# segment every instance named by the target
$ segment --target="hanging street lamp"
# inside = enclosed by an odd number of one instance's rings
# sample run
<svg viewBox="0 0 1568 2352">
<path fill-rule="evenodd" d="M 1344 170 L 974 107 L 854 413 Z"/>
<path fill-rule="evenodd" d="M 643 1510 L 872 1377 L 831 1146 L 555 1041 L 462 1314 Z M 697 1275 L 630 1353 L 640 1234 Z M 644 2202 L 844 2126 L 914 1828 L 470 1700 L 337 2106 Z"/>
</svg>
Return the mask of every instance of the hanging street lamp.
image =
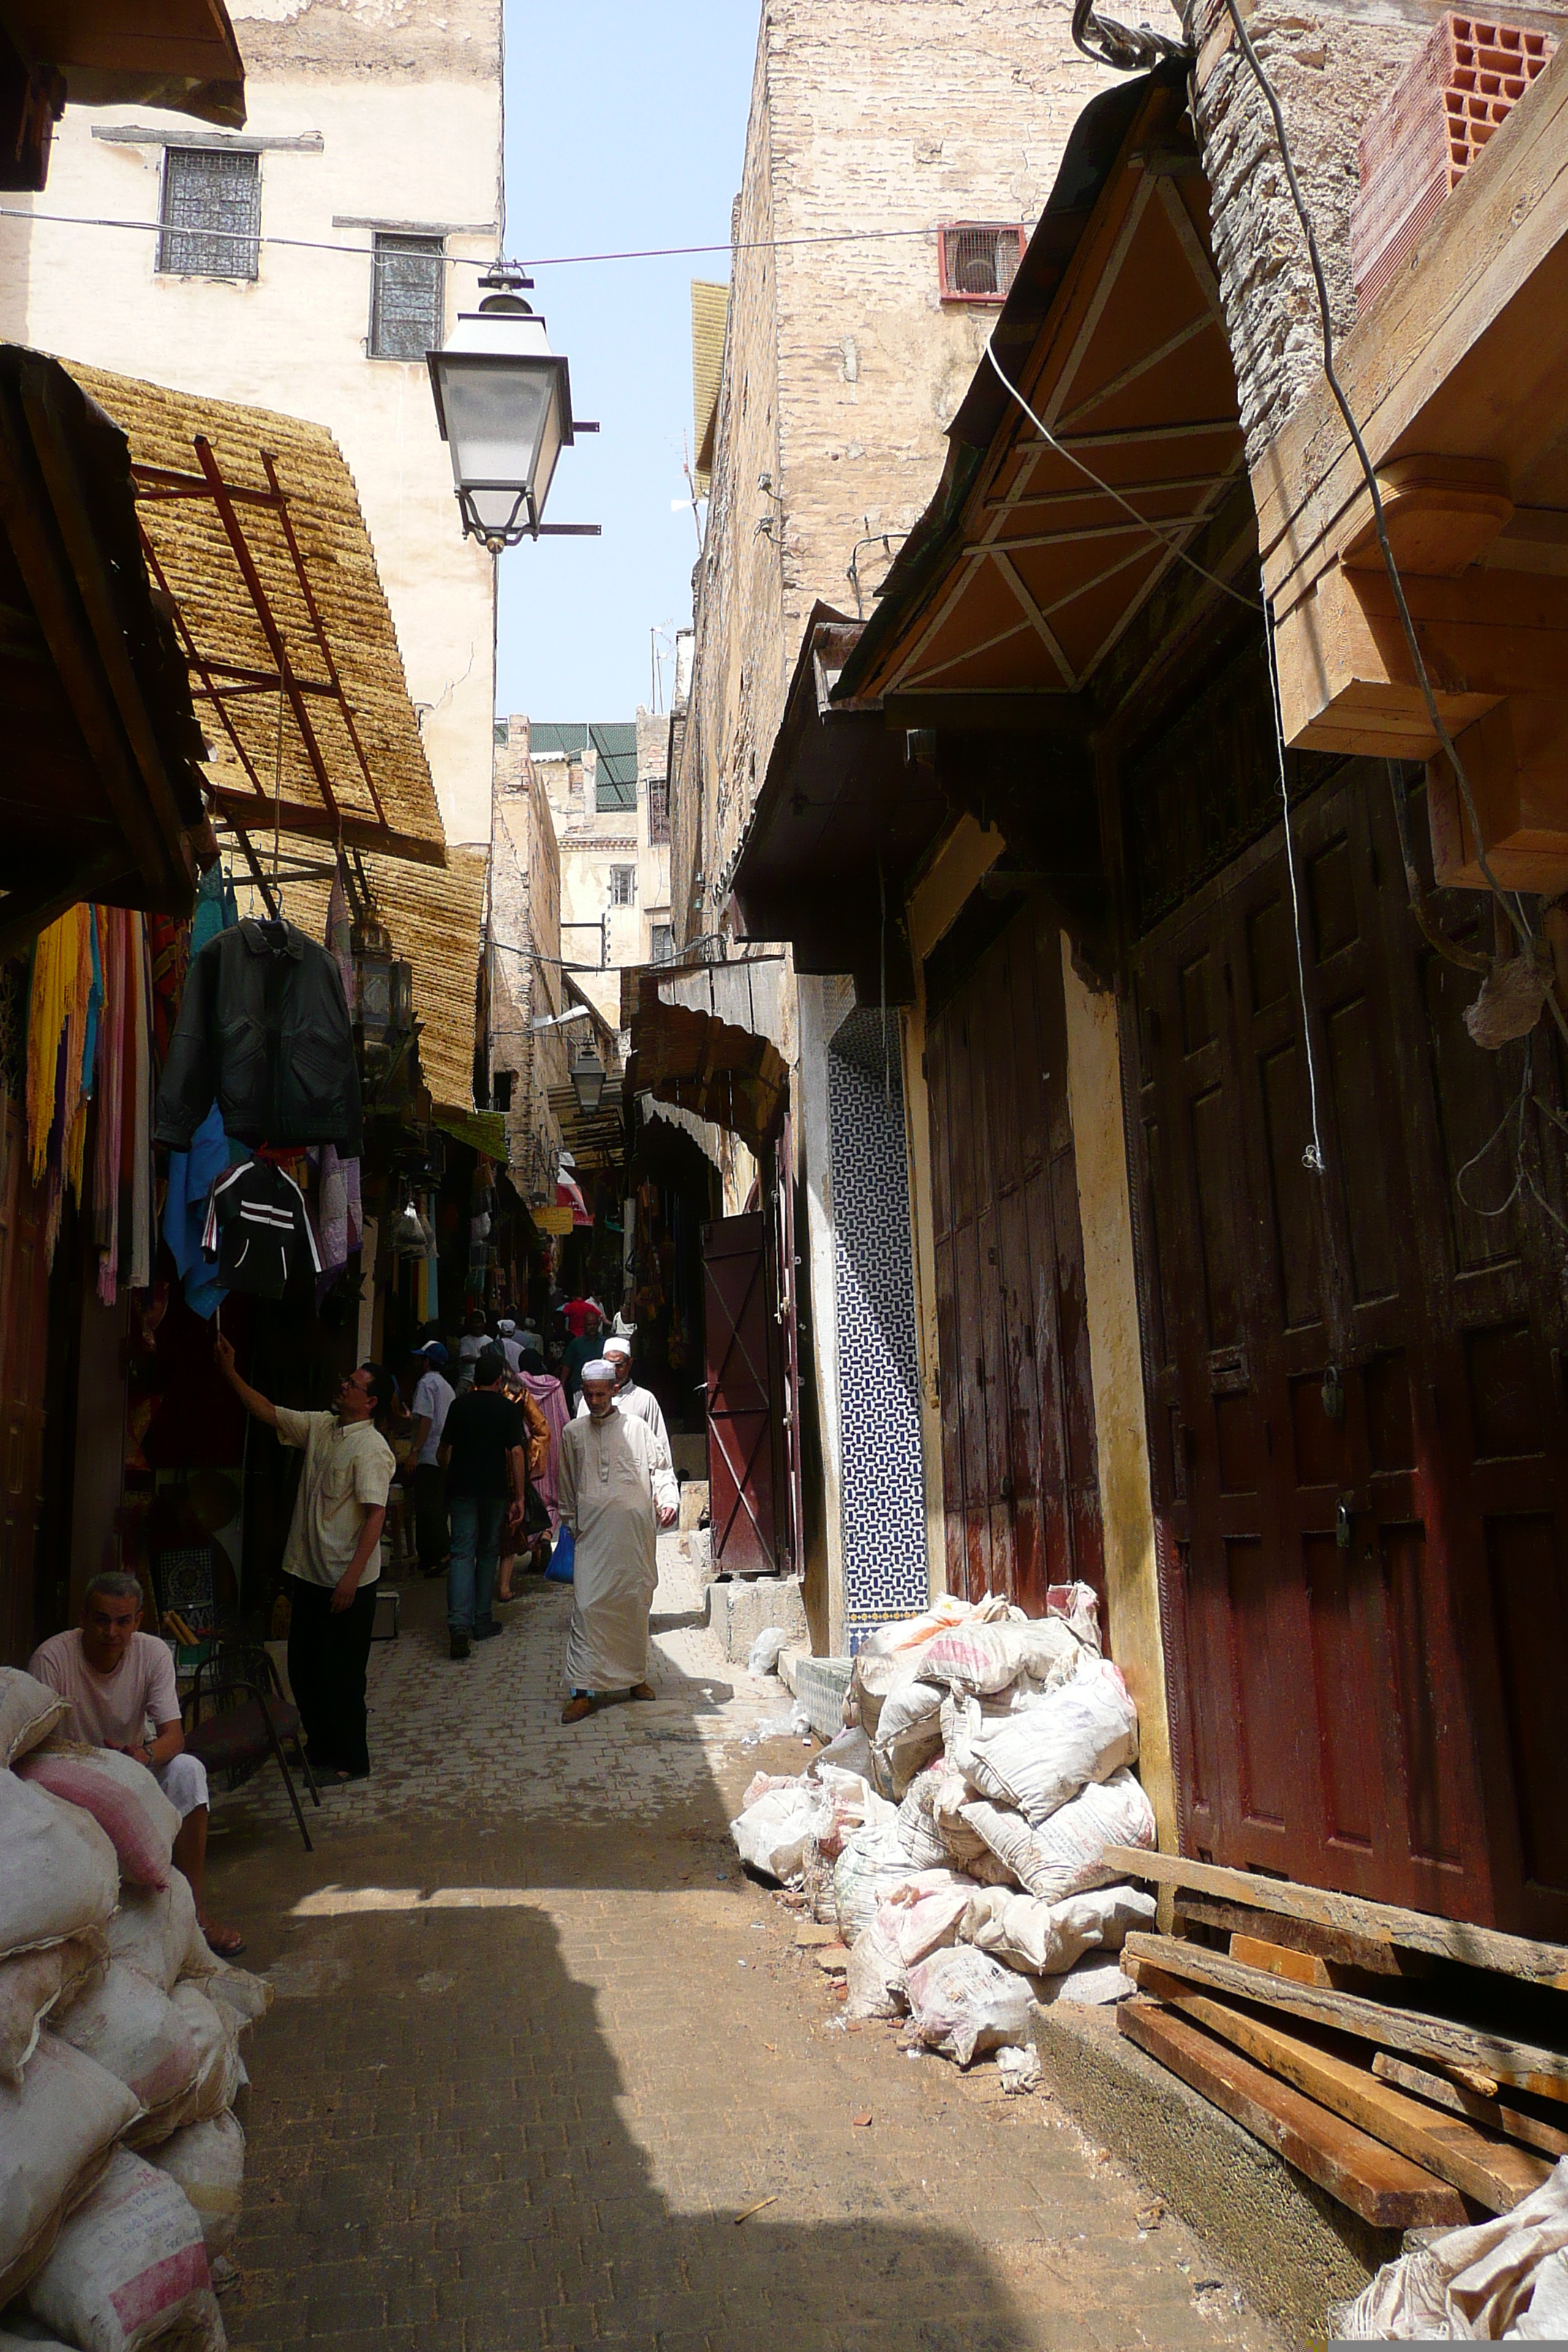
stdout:
<svg viewBox="0 0 1568 2352">
<path fill-rule="evenodd" d="M 561 448 L 574 442 L 576 432 L 598 430 L 573 417 L 567 359 L 551 352 L 543 320 L 521 296 L 532 282 L 514 265 L 498 260 L 479 279 L 483 296 L 476 311 L 460 313 L 455 330 L 441 349 L 426 353 L 440 433 L 448 445 L 465 533 L 479 540 L 492 554 L 544 532 L 597 535 L 599 526 L 543 524 L 542 516 Z"/>
<path fill-rule="evenodd" d="M 605 1070 L 591 1044 L 584 1044 L 573 1057 L 570 1066 L 570 1076 L 580 1110 L 586 1116 L 598 1110 L 605 1079 Z"/>
</svg>

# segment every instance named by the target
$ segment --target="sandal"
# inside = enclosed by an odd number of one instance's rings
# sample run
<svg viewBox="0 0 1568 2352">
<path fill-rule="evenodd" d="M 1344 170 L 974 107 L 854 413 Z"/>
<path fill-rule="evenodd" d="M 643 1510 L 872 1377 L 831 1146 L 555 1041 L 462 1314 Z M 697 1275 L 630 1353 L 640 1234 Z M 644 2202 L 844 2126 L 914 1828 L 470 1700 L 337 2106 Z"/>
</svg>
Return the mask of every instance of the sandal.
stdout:
<svg viewBox="0 0 1568 2352">
<path fill-rule="evenodd" d="M 656 1701 L 658 1694 L 648 1683 L 643 1682 L 632 1687 L 628 1693 L 629 1700 L 647 1702 Z"/>
<path fill-rule="evenodd" d="M 573 1696 L 563 1708 L 561 1720 L 564 1724 L 571 1724 L 583 1720 L 595 1710 L 595 1701 L 593 1695 L 580 1695 Z"/>
<path fill-rule="evenodd" d="M 246 1949 L 245 1938 L 237 1929 L 203 1922 L 202 1930 L 205 1941 L 210 1950 L 225 1961 L 231 1961 Z"/>
</svg>

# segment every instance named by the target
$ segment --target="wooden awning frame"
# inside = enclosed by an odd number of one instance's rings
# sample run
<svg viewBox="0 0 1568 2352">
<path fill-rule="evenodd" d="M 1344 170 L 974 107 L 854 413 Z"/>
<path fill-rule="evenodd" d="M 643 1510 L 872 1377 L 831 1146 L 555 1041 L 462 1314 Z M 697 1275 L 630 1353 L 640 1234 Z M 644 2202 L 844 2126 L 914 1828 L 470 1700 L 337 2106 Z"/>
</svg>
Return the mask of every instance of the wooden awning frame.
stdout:
<svg viewBox="0 0 1568 2352">
<path fill-rule="evenodd" d="M 392 827 L 361 740 L 310 581 L 274 453 L 259 451 L 268 487 L 265 490 L 227 481 L 210 442 L 199 434 L 193 436 L 194 472 L 136 462 L 132 467 L 139 502 L 143 507 L 176 499 L 208 499 L 216 509 L 233 557 L 240 590 L 250 604 L 273 658 L 272 667 L 234 664 L 198 642 L 163 568 L 143 518 L 140 535 L 149 574 L 168 603 L 199 700 L 209 706 L 248 779 L 248 792 L 206 782 L 206 793 L 215 809 L 245 837 L 246 855 L 255 869 L 251 834 L 279 830 L 429 864 L 445 863 L 444 845 Z M 275 797 L 235 725 L 228 705 L 260 696 L 279 696 L 291 714 L 321 798 L 320 807 L 296 798 Z M 276 514 L 313 634 L 321 675 L 303 675 L 294 667 L 245 530 L 247 509 Z M 374 823 L 342 809 L 311 716 L 312 704 L 335 704 L 377 819 Z"/>
<path fill-rule="evenodd" d="M 950 453 L 941 488 L 889 573 L 879 604 L 837 686 L 836 698 L 940 697 L 949 724 L 965 696 L 978 708 L 999 693 L 1035 695 L 1042 708 L 1093 698 L 1093 680 L 1163 579 L 1203 541 L 1243 476 L 1243 448 L 1226 327 L 1205 232 L 1202 167 L 1186 118 L 1181 71 L 1169 66 L 1104 94 L 1084 110 L 992 340 L 1000 366 L 1058 442 L 1110 486 L 1100 488 L 1043 438 L 985 358 L 950 429 Z M 1164 312 L 1146 342 L 1144 319 Z"/>
</svg>

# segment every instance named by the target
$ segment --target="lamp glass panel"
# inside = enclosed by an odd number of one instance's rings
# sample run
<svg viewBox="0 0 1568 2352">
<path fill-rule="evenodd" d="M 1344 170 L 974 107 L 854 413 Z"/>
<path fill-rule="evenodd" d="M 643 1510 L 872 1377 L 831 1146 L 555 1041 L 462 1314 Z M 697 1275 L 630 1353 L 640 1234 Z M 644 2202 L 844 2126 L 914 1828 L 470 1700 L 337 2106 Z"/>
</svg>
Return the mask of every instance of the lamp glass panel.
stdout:
<svg viewBox="0 0 1568 2352">
<path fill-rule="evenodd" d="M 535 457 L 552 403 L 555 370 L 548 367 L 534 369 L 525 360 L 499 364 L 488 360 L 470 361 L 461 354 L 447 353 L 440 360 L 444 411 L 458 482 L 509 482 L 521 487 L 531 478 Z"/>
</svg>

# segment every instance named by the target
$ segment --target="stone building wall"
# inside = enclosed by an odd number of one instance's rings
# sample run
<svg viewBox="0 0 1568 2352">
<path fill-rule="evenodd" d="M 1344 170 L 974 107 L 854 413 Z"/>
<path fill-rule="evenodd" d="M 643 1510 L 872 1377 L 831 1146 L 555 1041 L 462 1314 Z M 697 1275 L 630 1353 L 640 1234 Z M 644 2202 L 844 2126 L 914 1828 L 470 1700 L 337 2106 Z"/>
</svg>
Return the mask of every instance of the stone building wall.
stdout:
<svg viewBox="0 0 1568 2352">
<path fill-rule="evenodd" d="M 150 106 L 69 107 L 57 129 L 46 194 L 8 194 L 0 222 L 0 338 L 195 394 L 266 406 L 329 426 L 352 468 L 395 627 L 448 842 L 479 845 L 489 839 L 494 664 L 494 561 L 463 535 L 425 362 L 369 357 L 373 229 L 435 229 L 445 236 L 447 327 L 474 304 L 479 268 L 496 252 L 501 176 L 501 0 L 233 0 L 230 13 L 247 73 L 246 130 L 234 135 Z M 157 235 L 95 226 L 97 222 L 159 220 L 167 139 L 221 150 L 259 142 L 260 228 L 264 241 L 253 279 L 160 273 Z"/>
<path fill-rule="evenodd" d="M 1190 35 L 1197 52 L 1198 125 L 1212 195 L 1215 262 L 1237 376 L 1248 463 L 1253 466 L 1323 365 L 1321 318 L 1305 244 L 1279 163 L 1277 137 L 1263 97 L 1235 37 L 1225 0 L 1194 0 Z M 1354 326 L 1356 310 L 1349 244 L 1350 210 L 1359 184 L 1358 137 L 1444 11 L 1431 0 L 1355 0 L 1344 7 L 1261 5 L 1247 17 L 1247 32 L 1279 100 L 1297 175 L 1312 218 L 1329 290 L 1335 342 Z M 1568 11 L 1504 5 L 1492 16 L 1563 36 Z"/>
<path fill-rule="evenodd" d="M 868 612 L 894 552 L 933 492 L 945 457 L 945 429 L 981 359 L 994 310 L 941 300 L 937 228 L 954 219 L 1035 225 L 1081 105 L 1111 79 L 1072 48 L 1067 0 L 772 0 L 760 32 L 742 191 L 735 209 L 731 299 L 711 501 L 697 577 L 695 676 L 677 792 L 676 898 L 688 940 L 720 927 L 737 845 L 768 759 L 805 620 L 817 598 L 847 614 Z M 864 228 L 875 236 L 831 241 Z"/>
<path fill-rule="evenodd" d="M 548 1090 L 568 1083 L 569 1030 L 533 1031 L 532 1023 L 564 1010 L 565 999 L 560 968 L 560 857 L 550 804 L 529 755 L 527 719 L 515 716 L 496 724 L 489 901 L 489 1062 L 493 1104 L 495 1073 L 512 1073 L 511 1103 L 505 1115 L 511 1177 L 525 1197 L 552 1200 L 561 1130 L 549 1108 Z"/>
</svg>

